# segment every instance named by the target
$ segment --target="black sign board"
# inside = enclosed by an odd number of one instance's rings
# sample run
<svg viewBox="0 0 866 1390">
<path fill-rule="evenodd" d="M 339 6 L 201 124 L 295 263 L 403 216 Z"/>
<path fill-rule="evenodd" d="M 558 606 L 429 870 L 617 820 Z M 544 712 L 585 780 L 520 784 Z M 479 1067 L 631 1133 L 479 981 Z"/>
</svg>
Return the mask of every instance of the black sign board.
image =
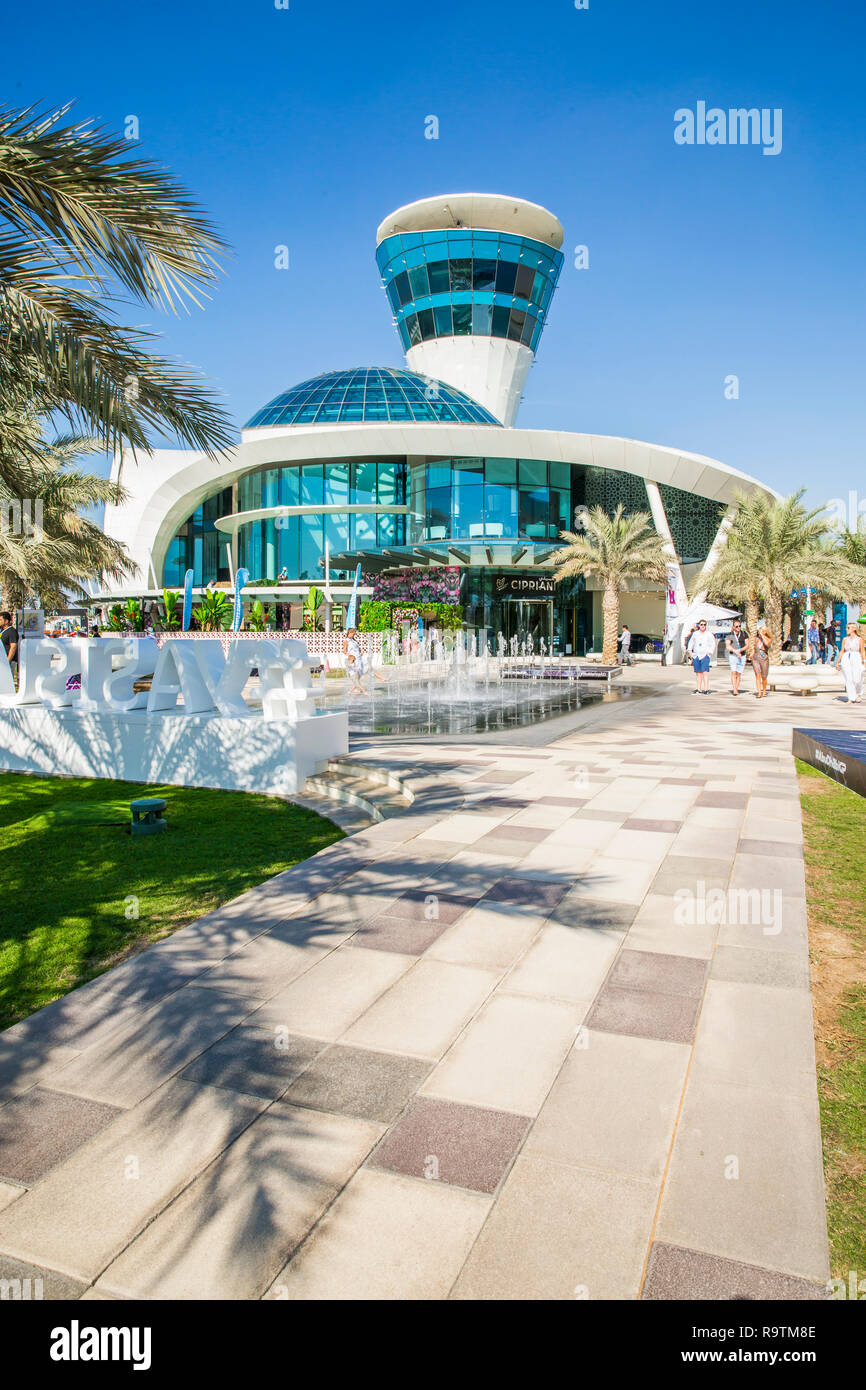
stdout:
<svg viewBox="0 0 866 1390">
<path fill-rule="evenodd" d="M 793 744 L 792 751 L 795 756 L 839 783 L 866 798 L 866 732 L 831 729 L 797 729 L 793 729 Z"/>
<path fill-rule="evenodd" d="M 551 575 L 540 576 L 501 574 L 495 576 L 493 582 L 494 596 L 522 599 L 543 598 L 555 597 L 557 587 Z"/>
</svg>

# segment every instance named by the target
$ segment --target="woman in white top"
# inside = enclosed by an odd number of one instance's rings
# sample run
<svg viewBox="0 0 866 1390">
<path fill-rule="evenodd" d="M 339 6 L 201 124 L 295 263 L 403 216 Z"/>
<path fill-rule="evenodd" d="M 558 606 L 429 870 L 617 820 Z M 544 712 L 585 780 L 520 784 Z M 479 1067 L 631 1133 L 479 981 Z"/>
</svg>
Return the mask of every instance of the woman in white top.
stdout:
<svg viewBox="0 0 866 1390">
<path fill-rule="evenodd" d="M 849 703 L 857 703 L 861 702 L 866 651 L 863 637 L 855 624 L 848 624 L 847 634 L 842 643 L 840 653 L 836 663 L 836 669 L 841 671 L 845 680 L 847 699 Z"/>
<path fill-rule="evenodd" d="M 370 659 L 362 647 L 359 631 L 355 628 L 351 628 L 347 632 L 343 645 L 343 649 L 347 659 L 347 669 L 350 679 L 353 683 L 347 693 L 352 695 L 369 694 L 363 683 L 363 677 L 369 672 L 382 683 L 387 684 L 385 678 L 372 668 Z"/>
</svg>

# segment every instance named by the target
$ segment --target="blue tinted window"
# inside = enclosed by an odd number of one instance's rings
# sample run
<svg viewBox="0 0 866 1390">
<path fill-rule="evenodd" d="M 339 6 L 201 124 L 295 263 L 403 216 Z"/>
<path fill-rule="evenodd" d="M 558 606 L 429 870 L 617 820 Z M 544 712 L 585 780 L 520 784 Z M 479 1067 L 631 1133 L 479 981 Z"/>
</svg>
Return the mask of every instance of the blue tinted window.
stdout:
<svg viewBox="0 0 866 1390">
<path fill-rule="evenodd" d="M 452 315 L 452 309 L 450 303 L 443 305 L 437 306 L 433 309 L 436 332 L 437 337 L 451 336 L 453 332 Z"/>
<path fill-rule="evenodd" d="M 394 283 L 398 299 L 401 306 L 411 302 L 412 296 L 408 274 L 405 271 L 396 276 Z"/>
<path fill-rule="evenodd" d="M 510 313 L 510 308 L 499 305 L 495 305 L 494 309 L 492 325 L 492 332 L 494 336 L 503 338 L 507 336 Z"/>
<path fill-rule="evenodd" d="M 415 299 L 425 296 L 430 292 L 428 282 L 427 270 L 425 264 L 409 271 L 409 280 L 412 298 Z"/>
<path fill-rule="evenodd" d="M 492 259 L 476 259 L 473 264 L 473 287 L 475 291 L 490 292 L 494 289 L 497 262 Z"/>
<path fill-rule="evenodd" d="M 472 291 L 472 261 L 468 259 L 452 259 L 450 265 L 451 293 Z"/>
<path fill-rule="evenodd" d="M 515 288 L 514 292 L 516 296 L 528 300 L 530 299 L 535 276 L 534 269 L 522 263 L 517 269 Z"/>
<path fill-rule="evenodd" d="M 510 339 L 520 341 L 526 318 L 525 312 L 512 308 L 507 337 Z"/>
<path fill-rule="evenodd" d="M 502 260 L 498 263 L 496 275 L 496 291 L 501 294 L 512 295 L 514 291 L 517 267 L 513 262 Z"/>
<path fill-rule="evenodd" d="M 476 303 L 472 307 L 472 334 L 479 336 L 490 336 L 492 327 L 493 304 Z"/>
<path fill-rule="evenodd" d="M 453 307 L 453 323 L 455 335 L 471 334 L 472 310 L 472 304 L 455 304 Z"/>
<path fill-rule="evenodd" d="M 433 262 L 428 265 L 429 290 L 431 294 L 450 293 L 450 277 L 449 264 L 447 260 Z"/>
</svg>

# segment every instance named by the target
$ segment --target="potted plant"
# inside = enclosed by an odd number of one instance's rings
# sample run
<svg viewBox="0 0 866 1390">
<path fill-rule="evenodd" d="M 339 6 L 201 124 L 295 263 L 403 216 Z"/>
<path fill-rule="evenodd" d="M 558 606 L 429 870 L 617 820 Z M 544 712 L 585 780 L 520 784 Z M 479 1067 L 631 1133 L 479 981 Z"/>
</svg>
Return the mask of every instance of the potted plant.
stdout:
<svg viewBox="0 0 866 1390">
<path fill-rule="evenodd" d="M 246 619 L 246 626 L 248 630 L 258 632 L 264 631 L 266 627 L 266 621 L 264 607 L 262 601 L 257 599 L 252 603 Z"/>
<path fill-rule="evenodd" d="M 177 615 L 177 607 L 181 600 L 181 594 L 164 588 L 163 593 L 163 613 L 161 617 L 161 625 L 165 631 L 178 630 L 181 626 L 181 620 Z"/>
<path fill-rule="evenodd" d="M 311 585 L 305 598 L 303 612 L 304 627 L 309 630 L 314 631 L 322 630 L 321 610 L 324 603 L 324 598 L 322 593 L 315 585 Z"/>
<path fill-rule="evenodd" d="M 220 631 L 228 629 L 232 620 L 233 604 L 226 594 L 219 590 L 208 590 L 202 595 L 201 602 L 193 612 L 202 631 Z"/>
</svg>

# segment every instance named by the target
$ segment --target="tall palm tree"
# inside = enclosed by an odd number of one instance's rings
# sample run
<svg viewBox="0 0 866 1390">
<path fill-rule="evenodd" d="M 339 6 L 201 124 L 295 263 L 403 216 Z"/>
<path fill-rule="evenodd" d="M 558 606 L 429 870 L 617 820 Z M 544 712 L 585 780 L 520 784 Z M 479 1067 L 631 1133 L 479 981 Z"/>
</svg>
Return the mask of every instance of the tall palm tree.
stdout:
<svg viewBox="0 0 866 1390">
<path fill-rule="evenodd" d="M 850 595 L 862 606 L 866 593 L 866 529 L 859 525 L 857 530 L 846 529 L 839 534 L 836 541 L 836 549 L 847 560 L 861 568 L 863 572 L 860 589 Z"/>
<path fill-rule="evenodd" d="M 152 351 L 157 335 L 118 323 L 118 309 L 125 298 L 174 313 L 215 283 L 225 244 L 180 184 L 166 171 L 131 154 L 129 143 L 88 123 L 64 124 L 70 106 L 48 111 L 0 109 L 0 436 L 7 447 L 0 459 L 0 471 L 32 446 L 26 429 L 21 430 L 21 405 L 26 402 L 40 414 L 61 414 L 74 432 L 94 434 L 106 448 L 146 448 L 150 429 L 170 433 L 189 445 L 215 454 L 228 448 L 233 438 L 228 418 L 197 372 Z"/>
<path fill-rule="evenodd" d="M 10 488 L 0 473 L 0 587 L 5 607 L 20 607 L 33 594 L 45 608 L 65 606 L 70 595 L 84 595 L 84 581 L 97 577 L 119 579 L 135 571 L 122 544 L 110 537 L 82 511 L 101 503 L 122 500 L 122 491 L 114 484 L 75 466 L 79 456 L 100 450 L 99 439 L 68 434 L 47 442 L 32 420 L 26 424 L 28 452 L 15 460 L 16 481 L 22 491 Z"/>
<path fill-rule="evenodd" d="M 611 516 L 598 505 L 584 514 L 584 529 L 581 533 L 560 531 L 560 539 L 566 543 L 553 559 L 556 583 L 577 575 L 595 575 L 603 583 L 603 661 L 608 665 L 616 662 L 620 601 L 620 593 L 632 578 L 664 583 L 669 559 L 665 551 L 665 542 L 655 529 L 648 513 L 626 514 L 621 503 Z"/>
<path fill-rule="evenodd" d="M 836 598 L 854 597 L 863 588 L 866 575 L 862 567 L 831 546 L 832 524 L 821 509 L 809 510 L 801 502 L 804 488 L 781 501 L 762 494 L 739 494 L 736 500 L 737 511 L 723 555 L 708 586 L 711 597 L 738 597 L 748 589 L 763 602 L 765 620 L 771 635 L 771 661 L 781 658 L 784 605 L 787 596 L 796 589 L 810 588 Z"/>
</svg>

